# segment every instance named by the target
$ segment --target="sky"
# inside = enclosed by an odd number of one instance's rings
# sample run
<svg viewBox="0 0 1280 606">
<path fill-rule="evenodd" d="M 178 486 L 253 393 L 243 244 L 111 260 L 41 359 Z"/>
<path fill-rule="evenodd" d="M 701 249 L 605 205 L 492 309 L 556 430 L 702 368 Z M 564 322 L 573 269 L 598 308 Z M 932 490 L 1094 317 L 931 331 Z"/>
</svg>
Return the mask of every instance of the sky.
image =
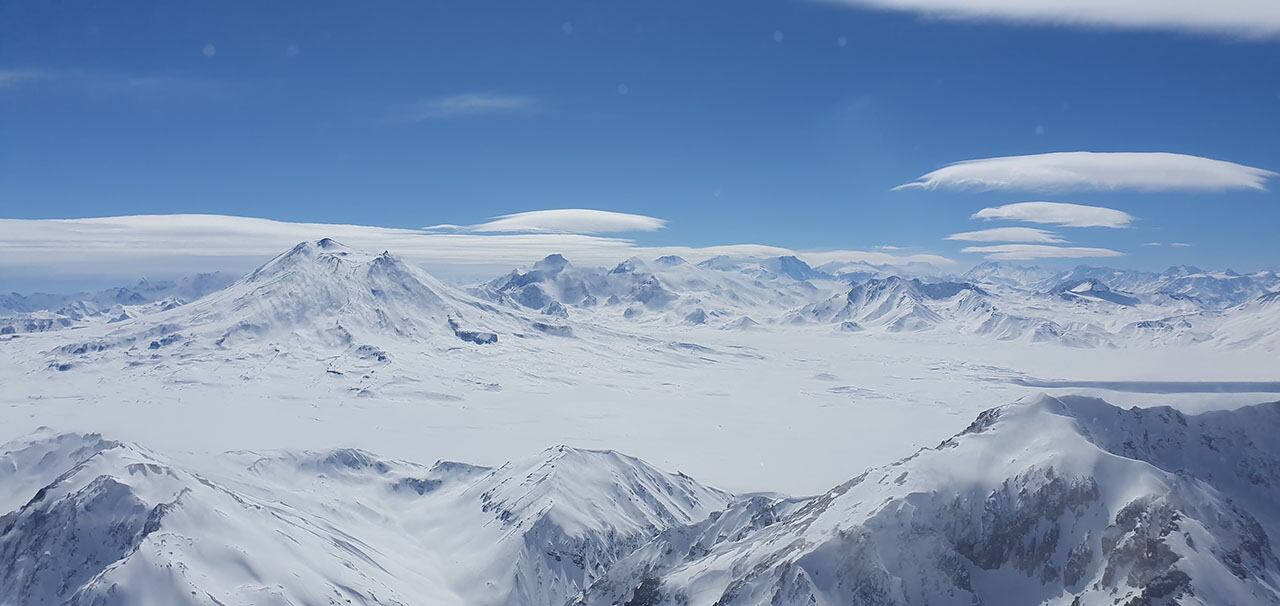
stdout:
<svg viewBox="0 0 1280 606">
<path fill-rule="evenodd" d="M 748 2 L 651 0 L 643 2 L 220 2 L 58 3 L 17 1 L 0 4 L 0 220 L 0 282 L 77 265 L 72 254 L 48 261 L 42 251 L 80 246 L 78 225 L 35 220 L 182 214 L 251 217 L 289 223 L 370 226 L 460 235 L 504 246 L 520 233 L 540 235 L 554 249 L 557 233 L 639 250 L 744 245 L 945 259 L 957 269 L 991 258 L 1043 264 L 1101 264 L 1153 269 L 1181 263 L 1246 271 L 1279 265 L 1280 121 L 1280 5 L 1270 0 L 1079 2 L 1066 9 L 1042 0 L 777 0 Z M 117 224 L 117 241 L 94 248 L 98 261 L 117 253 L 139 272 L 182 251 L 155 245 L 147 230 L 127 221 Z M 217 219 L 219 240 L 233 246 L 239 233 L 227 225 L 271 225 Z M 533 215 L 521 212 L 586 208 L 630 215 Z M 1096 209 L 1048 205 L 1010 206 L 1025 202 L 1067 203 Z"/>
</svg>

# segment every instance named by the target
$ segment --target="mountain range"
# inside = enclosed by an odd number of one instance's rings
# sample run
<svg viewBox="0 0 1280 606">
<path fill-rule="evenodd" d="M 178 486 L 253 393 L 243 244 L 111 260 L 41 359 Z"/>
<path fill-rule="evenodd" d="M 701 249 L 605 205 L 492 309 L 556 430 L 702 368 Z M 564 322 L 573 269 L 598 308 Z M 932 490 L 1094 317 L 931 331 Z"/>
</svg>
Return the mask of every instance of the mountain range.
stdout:
<svg viewBox="0 0 1280 606">
<path fill-rule="evenodd" d="M 524 604 L 868 604 L 1280 604 L 1280 562 L 1274 548 L 1280 521 L 1274 506 L 1280 485 L 1280 402 L 1189 416 L 1169 408 L 1121 409 L 1094 398 L 1039 396 L 982 412 L 964 432 L 898 462 L 866 471 L 816 497 L 727 493 L 619 453 L 561 446 L 494 468 L 441 460 L 428 467 L 359 450 L 232 452 L 191 462 L 98 435 L 38 431 L 0 447 L 0 510 L 0 604 Z"/>
<path fill-rule="evenodd" d="M 1245 275 L 1180 266 L 1158 273 L 1081 266 L 1064 272 L 998 263 L 982 263 L 960 276 L 911 277 L 887 267 L 833 262 L 816 269 L 796 257 L 748 258 L 716 257 L 694 264 L 674 255 L 648 260 L 633 257 L 611 268 L 579 267 L 560 255 L 551 255 L 524 269 L 469 287 L 451 287 L 388 252 L 373 254 L 352 250 L 328 239 L 301 244 L 238 281 L 225 274 L 204 274 L 176 281 L 147 282 L 88 295 L 9 295 L 0 300 L 0 311 L 11 316 L 0 324 L 0 335 L 87 327 L 135 320 L 159 337 L 176 324 L 161 314 L 203 298 L 199 305 L 172 317 L 187 316 L 182 323 L 203 325 L 223 318 L 217 339 L 253 338 L 298 327 L 306 316 L 318 317 L 340 308 L 351 316 L 330 326 L 309 326 L 307 340 L 352 343 L 351 329 L 379 331 L 403 337 L 436 333 L 482 342 L 497 340 L 499 332 L 571 335 L 575 326 L 704 326 L 733 330 L 813 324 L 841 331 L 919 332 L 936 330 L 1007 340 L 1056 343 L 1076 347 L 1122 347 L 1210 342 L 1231 347 L 1280 345 L 1273 293 L 1280 292 L 1280 275 L 1268 270 Z"/>
<path fill-rule="evenodd" d="M 325 239 L 299 243 L 243 277 L 208 276 L 54 302 L 60 307 L 128 310 L 117 322 L 92 313 L 63 328 L 2 335 L 5 423 L 60 419 L 80 431 L 43 428 L 0 446 L 0 605 L 253 604 L 731 605 L 1088 604 L 1280 604 L 1280 561 L 1277 557 L 1280 403 L 1247 405 L 1217 393 L 1196 401 L 1205 413 L 1160 406 L 1122 408 L 1093 397 L 1036 395 L 982 412 L 964 431 L 898 461 L 843 465 L 862 424 L 913 448 L 954 432 L 978 409 L 959 400 L 981 398 L 986 409 L 1036 369 L 1064 360 L 1144 358 L 1264 360 L 1280 347 L 1280 303 L 1275 274 L 1229 275 L 1178 267 L 1159 275 L 1079 267 L 1066 273 L 988 263 L 960 276 L 920 276 L 862 264 L 809 265 L 799 258 L 629 259 L 612 267 L 579 267 L 558 254 L 478 285 L 451 286 L 389 252 L 365 252 Z M 794 476 L 835 465 L 846 480 L 818 495 L 728 491 L 606 448 L 639 432 L 650 440 L 646 458 L 732 439 L 752 447 L 716 464 L 753 470 L 779 458 Z M 414 463 L 346 445 L 378 446 L 392 433 L 441 451 L 469 441 L 491 446 L 549 435 L 590 442 L 593 448 L 562 445 L 508 461 Z M 215 437 L 199 443 L 265 443 L 239 434 L 312 427 L 340 447 L 202 451 L 174 433 L 192 423 Z M 992 343 L 1032 362 L 998 367 L 974 352 Z M 54 313 L 27 295 L 6 300 L 23 314 Z M 839 454 L 821 462 L 785 451 Z M 161 451 L 134 437 L 162 438 Z M 118 417 L 112 431 L 90 428 Z"/>
</svg>

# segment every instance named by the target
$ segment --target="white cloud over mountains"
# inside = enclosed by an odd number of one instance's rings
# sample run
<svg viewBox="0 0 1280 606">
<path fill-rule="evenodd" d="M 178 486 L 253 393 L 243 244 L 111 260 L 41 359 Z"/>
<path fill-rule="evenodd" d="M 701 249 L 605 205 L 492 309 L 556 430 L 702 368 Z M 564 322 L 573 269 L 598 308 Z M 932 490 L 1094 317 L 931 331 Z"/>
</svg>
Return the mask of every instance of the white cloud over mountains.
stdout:
<svg viewBox="0 0 1280 606">
<path fill-rule="evenodd" d="M 435 231 L 449 231 L 487 233 L 522 232 L 529 233 L 563 233 L 594 234 L 656 231 L 665 228 L 666 220 L 643 215 L 588 209 L 551 209 L 516 213 L 497 217 L 485 223 L 464 226 L 452 225 L 436 225 L 425 229 Z"/>
<path fill-rule="evenodd" d="M 965 253 L 983 254 L 987 260 L 1008 261 L 1026 261 L 1040 259 L 1067 258 L 1101 258 L 1123 256 L 1122 252 L 1104 248 L 1082 247 L 1067 247 L 1031 244 L 999 244 L 1001 245 L 967 247 L 961 250 Z"/>
<path fill-rule="evenodd" d="M 1094 152 L 1076 151 L 980 159 L 958 162 L 926 174 L 914 181 L 903 184 L 893 189 L 940 189 L 994 191 L 1104 191 L 1108 190 L 1179 191 L 1265 190 L 1266 183 L 1278 174 L 1272 171 L 1203 157 L 1163 152 Z"/>
<path fill-rule="evenodd" d="M 884 251 L 841 250 L 797 251 L 768 245 L 746 244 L 699 247 L 676 246 L 644 247 L 627 239 L 568 233 L 434 233 L 421 230 L 354 225 L 283 222 L 265 219 L 217 215 L 147 215 L 97 218 L 42 220 L 0 219 L 0 276 L 29 279 L 33 276 L 83 276 L 133 278 L 141 276 L 175 275 L 214 270 L 246 271 L 302 240 L 332 237 L 352 247 L 379 252 L 385 249 L 447 277 L 471 278 L 488 276 L 533 262 L 551 253 L 561 253 L 574 262 L 585 265 L 610 265 L 636 255 L 646 258 L 675 254 L 694 262 L 717 255 L 748 256 L 796 255 L 816 265 L 835 260 L 899 266 L 919 263 L 941 268 L 955 264 L 951 259 L 933 254 L 894 254 Z"/>
<path fill-rule="evenodd" d="M 827 0 L 834 3 L 870 8 L 912 12 L 936 18 L 1120 29 L 1154 29 L 1197 32 L 1249 37 L 1280 37 L 1280 4 L 1272 0 L 951 0 Z"/>
<path fill-rule="evenodd" d="M 1068 227 L 1091 227 L 1122 228 L 1129 227 L 1134 220 L 1134 216 L 1122 211 L 1108 208 L 1068 203 L 1035 201 L 1014 203 L 995 207 L 985 208 L 972 215 L 973 219 L 1006 220 L 1058 225 Z"/>
<path fill-rule="evenodd" d="M 1036 228 L 1018 227 L 1004 227 L 950 234 L 946 239 L 955 241 L 1000 242 L 1045 243 L 1050 244 L 1067 242 L 1062 237 L 1051 231 Z"/>
</svg>

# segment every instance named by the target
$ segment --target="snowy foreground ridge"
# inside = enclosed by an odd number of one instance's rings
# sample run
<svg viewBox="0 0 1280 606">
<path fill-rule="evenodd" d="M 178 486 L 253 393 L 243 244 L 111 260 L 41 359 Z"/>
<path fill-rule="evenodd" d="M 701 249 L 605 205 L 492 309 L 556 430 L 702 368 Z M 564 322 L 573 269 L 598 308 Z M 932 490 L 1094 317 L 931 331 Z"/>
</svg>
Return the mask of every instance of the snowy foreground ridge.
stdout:
<svg viewBox="0 0 1280 606">
<path fill-rule="evenodd" d="M 558 446 L 493 469 L 444 460 L 427 467 L 352 449 L 317 452 L 238 452 L 182 462 L 140 445 L 42 429 L 0 448 L 0 602 L 6 605 L 87 604 L 795 604 L 1280 604 L 1280 564 L 1273 544 L 1280 530 L 1280 402 L 1187 416 L 1170 408 L 1122 409 L 1092 398 L 1036 396 L 983 412 L 959 435 L 893 464 L 869 470 L 815 498 L 729 494 L 622 454 Z"/>
</svg>

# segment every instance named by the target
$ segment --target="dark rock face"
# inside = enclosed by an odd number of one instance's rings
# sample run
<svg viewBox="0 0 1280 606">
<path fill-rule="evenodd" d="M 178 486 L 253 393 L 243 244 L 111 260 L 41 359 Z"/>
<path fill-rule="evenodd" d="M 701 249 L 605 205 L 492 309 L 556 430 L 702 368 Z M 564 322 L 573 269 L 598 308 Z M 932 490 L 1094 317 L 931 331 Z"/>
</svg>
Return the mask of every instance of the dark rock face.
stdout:
<svg viewBox="0 0 1280 606">
<path fill-rule="evenodd" d="M 1042 582 L 1056 581 L 1063 575 L 1053 557 L 1058 551 L 1061 529 L 1057 521 L 1065 516 L 1083 517 L 1099 498 L 1098 487 L 1092 479 L 1071 479 L 1058 476 L 1052 468 L 1036 471 L 1028 477 L 1019 477 L 1008 480 L 996 491 L 987 496 L 977 517 L 954 527 L 946 526 L 943 530 L 950 538 L 959 553 L 982 569 L 996 569 L 1009 565 L 1029 576 L 1039 577 Z M 952 505 L 956 509 L 963 508 L 966 504 L 961 501 Z"/>
<path fill-rule="evenodd" d="M 450 318 L 448 322 L 450 327 L 458 338 L 464 341 L 480 345 L 486 345 L 496 343 L 499 337 L 496 333 L 484 331 L 466 330 L 461 329 L 456 320 Z"/>
<path fill-rule="evenodd" d="M 1116 586 L 1122 582 L 1130 586 L 1146 588 L 1143 593 L 1151 591 L 1154 583 L 1156 593 L 1150 597 L 1162 597 L 1187 591 L 1189 583 L 1170 583 L 1180 577 L 1189 582 L 1186 574 L 1173 569 L 1173 565 L 1181 558 L 1168 546 L 1167 537 L 1178 530 L 1182 516 L 1160 499 L 1144 498 L 1133 501 L 1118 513 L 1113 524 L 1105 530 L 1102 539 L 1102 549 L 1106 556 L 1106 564 L 1102 579 L 1104 586 Z"/>
<path fill-rule="evenodd" d="M 0 571 L 0 595 L 28 605 L 59 604 L 72 598 L 72 594 L 108 566 L 135 550 L 144 538 L 158 527 L 159 521 L 170 508 L 163 506 L 149 508 L 124 484 L 108 476 L 100 476 L 79 490 L 47 503 L 45 490 L 23 508 L 6 516 L 0 523 L 0 561 L 5 565 Z"/>
</svg>

